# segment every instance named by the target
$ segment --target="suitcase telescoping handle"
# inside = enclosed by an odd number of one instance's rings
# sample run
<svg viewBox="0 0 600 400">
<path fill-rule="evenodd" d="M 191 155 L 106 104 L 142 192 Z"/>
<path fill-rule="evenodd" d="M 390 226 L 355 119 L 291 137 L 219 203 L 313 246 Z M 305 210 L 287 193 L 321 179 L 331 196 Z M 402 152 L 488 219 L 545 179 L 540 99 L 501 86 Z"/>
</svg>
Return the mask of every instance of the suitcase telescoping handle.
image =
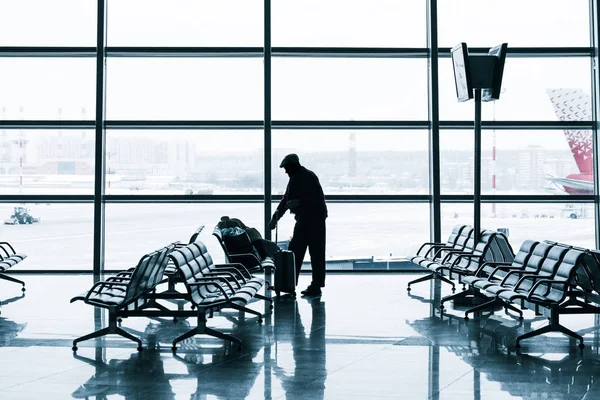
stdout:
<svg viewBox="0 0 600 400">
<path fill-rule="evenodd" d="M 277 210 L 276 209 L 274 215 L 276 220 L 275 233 L 275 242 L 277 245 L 278 231 L 278 227 L 279 211 Z"/>
</svg>

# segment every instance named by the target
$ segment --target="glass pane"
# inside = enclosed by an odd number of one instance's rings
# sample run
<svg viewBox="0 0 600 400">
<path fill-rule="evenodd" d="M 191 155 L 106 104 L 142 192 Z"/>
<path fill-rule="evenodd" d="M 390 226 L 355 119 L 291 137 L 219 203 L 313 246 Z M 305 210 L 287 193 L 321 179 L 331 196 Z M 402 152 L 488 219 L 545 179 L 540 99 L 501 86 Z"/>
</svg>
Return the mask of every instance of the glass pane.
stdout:
<svg viewBox="0 0 600 400">
<path fill-rule="evenodd" d="M 139 59 L 118 58 L 107 60 L 107 119 L 176 120 L 219 120 L 244 119 L 257 120 L 263 118 L 263 100 L 264 96 L 262 59 L 244 58 L 178 58 L 156 59 L 139 58 Z"/>
<path fill-rule="evenodd" d="M 93 260 L 93 204 L 14 204 L 2 203 L 0 207 L 0 211 L 4 223 L 2 231 L 2 241 L 8 241 L 17 253 L 23 253 L 27 255 L 26 259 L 12 269 L 16 270 L 30 270 L 34 269 L 45 270 L 92 270 Z"/>
<path fill-rule="evenodd" d="M 109 0 L 108 5 L 107 43 L 111 46 L 257 46 L 262 47 L 264 42 L 263 33 L 263 0 L 221 0 L 217 1 L 201 0 Z"/>
<path fill-rule="evenodd" d="M 286 154 L 293 152 L 299 155 L 301 163 L 318 175 L 325 194 L 428 194 L 429 171 L 428 166 L 428 133 L 425 129 L 420 131 L 398 130 L 394 131 L 360 130 L 274 130 L 272 141 L 272 162 L 273 194 L 284 193 L 289 178 L 279 166 Z"/>
<path fill-rule="evenodd" d="M 570 120 L 591 120 L 591 79 L 590 60 L 586 58 L 507 58 L 503 78 L 501 96 L 499 100 L 482 104 L 482 119 L 487 120 L 539 120 L 543 121 Z M 440 59 L 440 119 L 445 120 L 474 120 L 474 101 L 460 103 L 457 100 L 451 59 Z M 562 97 L 566 96 L 571 104 L 577 107 L 580 112 L 571 114 L 563 114 L 558 107 Z"/>
<path fill-rule="evenodd" d="M 482 140 L 482 194 L 556 194 L 589 195 L 593 194 L 593 172 L 592 131 L 578 130 L 508 131 L 484 130 Z"/>
<path fill-rule="evenodd" d="M 388 257 L 401 258 L 414 254 L 422 243 L 429 241 L 429 204 L 393 203 L 335 203 L 329 202 L 327 206 L 329 216 L 326 221 L 326 259 L 332 267 L 352 269 L 360 269 L 359 265 L 352 267 L 348 264 L 344 267 L 337 265 L 333 261 L 346 260 L 359 260 L 364 262 L 370 260 L 374 257 Z M 290 214 L 286 213 L 279 222 L 278 241 L 291 239 L 295 222 Z M 304 261 L 311 261 L 308 251 Z M 275 210 L 277 203 L 271 206 Z"/>
<path fill-rule="evenodd" d="M 568 5 L 562 0 L 455 0 L 438 1 L 439 39 L 441 47 L 452 47 L 461 42 L 466 42 L 470 46 L 490 47 L 506 41 L 512 47 L 561 46 L 590 46 L 589 9 L 590 2 L 582 0 L 569 1 Z"/>
<path fill-rule="evenodd" d="M 97 1 L 65 0 L 50 1 L 44 0 L 2 0 L 0 4 L 0 46 L 96 46 L 96 23 Z"/>
<path fill-rule="evenodd" d="M 83 118 L 92 119 L 94 115 L 96 86 L 95 77 L 95 59 L 41 58 L 0 58 L 0 110 L 2 119 L 25 120 L 30 119 L 53 120 L 67 119 L 78 120 Z"/>
<path fill-rule="evenodd" d="M 219 221 L 221 216 L 225 215 L 242 220 L 248 227 L 254 227 L 263 235 L 263 204 L 208 204 L 107 204 L 106 209 L 106 269 L 126 269 L 134 266 L 143 255 L 175 241 L 188 242 L 190 237 L 200 225 L 206 225 L 198 237 L 206 246 L 216 263 L 224 262 L 223 252 L 216 238 L 212 236 L 213 229 Z"/>
<path fill-rule="evenodd" d="M 440 133 L 440 168 L 441 190 L 441 194 L 473 194 L 473 171 L 474 133 L 468 130 L 460 131 L 450 131 L 442 130 Z"/>
<path fill-rule="evenodd" d="M 301 2 L 286 0 L 272 2 L 272 42 L 274 46 L 330 46 L 353 47 L 426 47 L 426 2 L 383 0 L 374 0 L 367 2 L 359 0 L 306 0 Z"/>
<path fill-rule="evenodd" d="M 482 130 L 482 163 L 481 190 L 483 194 L 494 194 L 503 195 L 522 194 L 537 195 L 541 194 L 576 195 L 589 195 L 593 193 L 592 137 L 591 131 L 579 130 L 531 130 L 524 131 Z M 443 130 L 440 135 L 441 159 L 441 185 L 443 194 L 473 194 L 473 157 L 474 133 L 468 130 L 454 131 Z"/>
<path fill-rule="evenodd" d="M 417 59 L 386 59 L 332 58 L 277 58 L 273 60 L 272 79 L 272 109 L 273 119 L 326 120 L 427 120 L 427 60 Z"/>
<path fill-rule="evenodd" d="M 264 189 L 264 175 L 263 134 L 262 130 L 221 130 L 177 131 L 173 130 L 127 131 L 107 130 L 107 194 L 261 194 Z"/>
<path fill-rule="evenodd" d="M 0 194 L 21 194 L 25 195 L 38 194 L 92 194 L 94 182 L 94 148 L 95 138 L 93 130 L 0 130 Z"/>
<path fill-rule="evenodd" d="M 481 211 L 481 228 L 495 230 L 506 227 L 509 231 L 509 239 L 514 251 L 518 250 L 523 241 L 529 239 L 541 241 L 550 240 L 587 248 L 595 248 L 593 204 L 545 204 L 517 203 L 509 204 L 504 203 L 500 204 L 482 204 Z M 442 238 L 445 242 L 455 224 L 473 224 L 473 204 L 444 203 L 442 207 Z"/>
</svg>

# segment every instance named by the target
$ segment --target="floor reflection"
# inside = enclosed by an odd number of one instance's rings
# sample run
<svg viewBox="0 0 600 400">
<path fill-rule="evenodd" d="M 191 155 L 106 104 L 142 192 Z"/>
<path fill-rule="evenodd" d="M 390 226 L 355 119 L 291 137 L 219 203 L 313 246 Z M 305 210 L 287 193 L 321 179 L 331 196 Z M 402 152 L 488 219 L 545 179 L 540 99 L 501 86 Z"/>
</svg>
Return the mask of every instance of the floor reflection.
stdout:
<svg viewBox="0 0 600 400">
<path fill-rule="evenodd" d="M 168 378 L 165 374 L 163 366 L 163 361 L 159 352 L 149 351 L 131 354 L 129 359 L 123 360 L 113 359 L 108 362 L 104 361 L 104 349 L 98 348 L 95 360 L 74 354 L 75 358 L 94 366 L 96 370 L 95 374 L 72 393 L 72 397 L 78 399 L 90 399 L 103 400 L 112 395 L 118 395 L 130 400 L 140 399 L 159 400 L 176 399 Z"/>
<path fill-rule="evenodd" d="M 127 399 L 147 399 L 166 400 L 175 398 L 171 383 L 182 380 L 197 379 L 196 391 L 191 395 L 190 400 L 203 399 L 213 396 L 219 399 L 243 399 L 247 397 L 264 366 L 264 362 L 256 360 L 258 354 L 264 347 L 265 338 L 272 336 L 271 328 L 262 326 L 253 321 L 243 322 L 226 331 L 242 340 L 244 344 L 243 352 L 239 352 L 237 346 L 231 343 L 205 336 L 197 336 L 184 340 L 175 355 L 170 352 L 170 343 L 179 333 L 190 329 L 190 322 L 182 318 L 175 323 L 170 319 L 155 319 L 142 331 L 126 328 L 131 333 L 141 336 L 149 349 L 132 355 L 126 360 L 114 360 L 106 361 L 105 348 L 97 346 L 95 360 L 74 354 L 75 358 L 96 367 L 96 373 L 85 383 L 72 393 L 73 398 L 86 398 L 105 399 L 111 395 L 120 395 Z M 163 362 L 172 358 L 186 365 L 187 371 L 165 372 Z"/>
<path fill-rule="evenodd" d="M 27 324 L 20 324 L 13 321 L 9 319 L 0 317 L 0 347 L 7 346 L 11 345 L 11 342 L 17 337 L 20 332 L 24 330 Z"/>
<path fill-rule="evenodd" d="M 275 302 L 274 334 L 277 346 L 287 340 L 291 341 L 294 363 L 294 368 L 293 372 L 285 370 L 277 365 L 273 367 L 274 374 L 281 382 L 282 386 L 286 393 L 286 399 L 324 399 L 325 381 L 327 377 L 326 360 L 326 345 L 325 341 L 326 323 L 325 303 L 321 301 L 320 297 L 315 298 L 301 299 L 297 301 L 308 301 L 311 307 L 311 325 L 307 336 L 296 301 L 281 301 Z"/>
<path fill-rule="evenodd" d="M 441 317 L 435 316 L 409 322 L 414 329 L 432 342 L 432 351 L 439 354 L 441 349 L 445 349 L 473 367 L 473 399 L 480 399 L 484 388 L 490 382 L 498 382 L 502 390 L 515 397 L 563 399 L 567 400 L 599 398 L 600 390 L 600 356 L 598 346 L 589 346 L 582 352 L 575 346 L 550 345 L 548 341 L 537 348 L 530 348 L 526 355 L 514 350 L 514 341 L 522 329 L 529 330 L 532 321 L 518 322 L 509 325 L 506 319 L 487 318 L 477 321 L 466 321 L 461 317 L 445 315 Z M 439 356 L 429 366 L 429 374 L 432 378 L 440 374 L 440 366 L 443 362 Z M 440 398 L 440 387 L 432 387 L 430 397 L 434 399 Z"/>
</svg>

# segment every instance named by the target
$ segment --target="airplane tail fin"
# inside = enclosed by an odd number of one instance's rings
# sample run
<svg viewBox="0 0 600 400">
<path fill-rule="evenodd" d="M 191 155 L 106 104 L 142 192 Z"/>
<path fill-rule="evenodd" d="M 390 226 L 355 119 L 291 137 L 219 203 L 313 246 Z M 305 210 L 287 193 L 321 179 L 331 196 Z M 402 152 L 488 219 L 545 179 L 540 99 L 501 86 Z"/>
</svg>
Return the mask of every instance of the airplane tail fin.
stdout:
<svg viewBox="0 0 600 400">
<path fill-rule="evenodd" d="M 548 89 L 547 92 L 554 107 L 555 113 L 559 120 L 564 121 L 591 121 L 591 101 L 589 95 L 585 93 L 582 89 L 571 89 L 561 88 L 559 89 Z M 593 174 L 592 161 L 592 135 L 590 130 L 565 130 L 564 133 L 579 170 L 581 174 Z"/>
</svg>

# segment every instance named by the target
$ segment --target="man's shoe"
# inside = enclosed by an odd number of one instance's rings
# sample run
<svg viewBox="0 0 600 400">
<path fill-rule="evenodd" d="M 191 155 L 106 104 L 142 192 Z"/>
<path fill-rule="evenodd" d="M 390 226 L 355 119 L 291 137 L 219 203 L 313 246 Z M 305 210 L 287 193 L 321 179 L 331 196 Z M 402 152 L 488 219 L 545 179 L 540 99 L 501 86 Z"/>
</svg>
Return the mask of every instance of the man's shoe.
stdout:
<svg viewBox="0 0 600 400">
<path fill-rule="evenodd" d="M 312 296 L 318 296 L 322 294 L 320 288 L 316 287 L 309 286 L 309 287 L 301 292 L 303 294 L 301 295 Z"/>
</svg>

